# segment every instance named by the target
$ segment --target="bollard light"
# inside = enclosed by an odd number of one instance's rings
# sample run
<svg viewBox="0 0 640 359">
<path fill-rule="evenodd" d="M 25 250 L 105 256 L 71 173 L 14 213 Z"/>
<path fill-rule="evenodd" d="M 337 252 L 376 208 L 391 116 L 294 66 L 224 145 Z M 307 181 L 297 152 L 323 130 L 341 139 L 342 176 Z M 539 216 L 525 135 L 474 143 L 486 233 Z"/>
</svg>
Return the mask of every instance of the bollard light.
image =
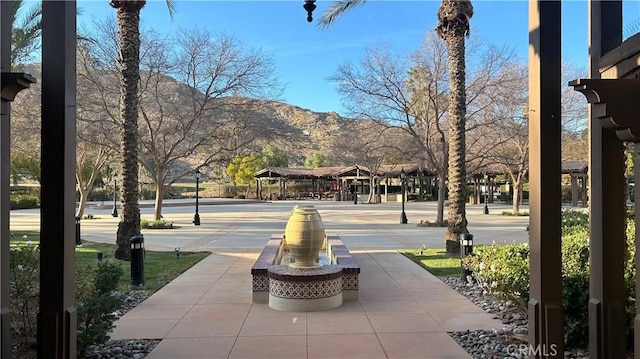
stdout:
<svg viewBox="0 0 640 359">
<path fill-rule="evenodd" d="M 469 233 L 461 233 L 459 237 L 460 243 L 460 249 L 461 259 L 462 259 L 472 254 L 473 250 L 473 235 Z M 464 283 L 468 282 L 469 278 L 472 274 L 471 270 L 467 269 L 463 266 L 461 261 L 461 278 Z"/>
<path fill-rule="evenodd" d="M 76 246 L 80 246 L 82 245 L 81 238 L 80 229 L 81 217 L 76 216 L 75 219 L 75 244 Z"/>
<path fill-rule="evenodd" d="M 175 250 L 176 258 L 179 259 L 180 257 L 180 247 L 177 247 L 173 250 Z"/>
<path fill-rule="evenodd" d="M 145 283 L 144 280 L 144 238 L 141 234 L 131 238 L 131 276 L 130 289 L 142 289 Z"/>
<path fill-rule="evenodd" d="M 98 261 L 102 261 L 104 257 L 104 253 L 100 252 L 98 252 L 97 255 L 97 259 Z"/>
</svg>

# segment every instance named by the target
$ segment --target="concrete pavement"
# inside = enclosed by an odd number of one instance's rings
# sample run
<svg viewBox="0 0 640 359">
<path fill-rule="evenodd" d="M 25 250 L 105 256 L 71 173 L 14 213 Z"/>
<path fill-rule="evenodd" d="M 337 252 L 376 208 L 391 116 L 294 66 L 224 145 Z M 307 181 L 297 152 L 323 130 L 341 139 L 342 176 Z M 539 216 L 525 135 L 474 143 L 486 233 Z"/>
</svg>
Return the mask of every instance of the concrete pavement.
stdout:
<svg viewBox="0 0 640 359">
<path fill-rule="evenodd" d="M 143 230 L 146 249 L 171 250 L 179 246 L 182 251 L 207 250 L 213 253 L 117 321 L 112 339 L 164 339 L 147 358 L 468 358 L 467 354 L 448 336 L 447 331 L 502 328 L 502 324 L 436 278 L 398 253 L 396 249 L 443 248 L 444 228 L 415 226 L 419 220 L 435 220 L 435 202 L 406 203 L 407 225 L 400 224 L 400 203 L 368 204 L 322 201 L 280 201 L 271 203 L 234 204 L 230 203 L 199 206 L 201 226 L 192 226 L 193 208 L 188 206 L 170 206 L 163 210 L 164 219 L 173 222 L 177 230 Z M 290 212 L 295 204 L 314 204 L 322 217 L 327 233 L 339 235 L 361 266 L 359 302 L 345 302 L 341 307 L 328 311 L 303 313 L 280 312 L 270 309 L 267 304 L 252 304 L 250 268 L 272 233 L 283 233 Z M 528 217 L 506 217 L 499 214 L 511 206 L 492 204 L 488 215 L 483 214 L 482 205 L 468 205 L 467 210 L 469 228 L 476 244 L 526 242 Z M 88 209 L 97 219 L 82 221 L 82 240 L 114 243 L 118 219 L 110 217 L 110 209 Z M 37 210 L 11 212 L 11 229 L 36 229 Z M 141 208 L 142 218 L 150 218 L 152 209 Z"/>
</svg>

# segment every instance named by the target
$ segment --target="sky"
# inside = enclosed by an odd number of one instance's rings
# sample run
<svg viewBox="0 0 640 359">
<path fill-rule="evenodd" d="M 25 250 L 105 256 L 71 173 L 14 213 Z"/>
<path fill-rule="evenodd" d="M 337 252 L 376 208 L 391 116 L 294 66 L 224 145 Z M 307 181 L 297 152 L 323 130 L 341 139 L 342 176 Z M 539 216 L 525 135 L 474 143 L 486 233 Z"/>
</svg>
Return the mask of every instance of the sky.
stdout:
<svg viewBox="0 0 640 359">
<path fill-rule="evenodd" d="M 418 50 L 426 32 L 434 30 L 437 23 L 437 10 L 440 2 L 436 0 L 418 1 L 370 0 L 365 4 L 346 13 L 327 29 L 321 29 L 316 21 L 332 1 L 318 0 L 313 23 L 307 23 L 303 0 L 270 1 L 175 0 L 175 13 L 171 19 L 165 0 L 148 0 L 141 13 L 141 27 L 170 35 L 181 29 L 196 28 L 234 36 L 246 46 L 260 48 L 274 57 L 278 80 L 286 86 L 281 101 L 318 112 L 334 111 L 344 116 L 349 115 L 341 104 L 341 96 L 329 79 L 336 71 L 339 65 L 347 62 L 356 63 L 364 57 L 366 47 L 385 42 L 399 53 L 410 53 Z M 471 31 L 490 44 L 513 47 L 517 56 L 526 62 L 528 42 L 528 1 L 499 1 L 477 0 L 473 2 L 474 14 L 471 20 Z M 562 46 L 563 58 L 586 69 L 587 51 L 587 0 L 563 1 L 563 23 Z M 78 6 L 81 10 L 77 25 L 85 26 L 91 23 L 93 18 L 115 17 L 115 10 L 109 6 L 107 0 L 78 0 Z M 640 23 L 640 0 L 623 1 L 623 22 L 625 29 L 637 28 Z"/>
</svg>

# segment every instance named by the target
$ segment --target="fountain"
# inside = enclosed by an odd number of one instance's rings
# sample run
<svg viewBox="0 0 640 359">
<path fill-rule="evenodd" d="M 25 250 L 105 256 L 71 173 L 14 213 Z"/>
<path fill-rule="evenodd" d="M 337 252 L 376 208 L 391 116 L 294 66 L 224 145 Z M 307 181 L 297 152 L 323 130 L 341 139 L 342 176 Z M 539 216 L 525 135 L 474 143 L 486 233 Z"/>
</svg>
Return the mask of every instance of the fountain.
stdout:
<svg viewBox="0 0 640 359">
<path fill-rule="evenodd" d="M 326 310 L 338 307 L 345 301 L 356 301 L 358 297 L 358 288 L 360 268 L 338 236 L 327 236 L 319 213 L 314 206 L 295 206 L 285 228 L 285 234 L 272 236 L 256 261 L 251 271 L 253 279 L 253 303 L 268 303 L 272 309 L 297 312 Z"/>
</svg>

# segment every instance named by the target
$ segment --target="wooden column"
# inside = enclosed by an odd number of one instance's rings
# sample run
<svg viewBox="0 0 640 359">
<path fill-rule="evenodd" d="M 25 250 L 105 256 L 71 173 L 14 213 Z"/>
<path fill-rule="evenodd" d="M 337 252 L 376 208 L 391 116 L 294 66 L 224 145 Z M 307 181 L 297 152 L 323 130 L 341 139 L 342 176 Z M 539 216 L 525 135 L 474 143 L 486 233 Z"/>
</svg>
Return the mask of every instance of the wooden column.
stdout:
<svg viewBox="0 0 640 359">
<path fill-rule="evenodd" d="M 561 106 L 561 1 L 529 0 L 529 116 L 530 178 L 530 299 L 528 305 L 530 358 L 562 358 L 564 350 L 563 341 L 563 324 L 561 274 Z"/>
<path fill-rule="evenodd" d="M 9 283 L 10 279 L 9 266 L 10 241 L 9 220 L 10 175 L 9 171 L 10 157 L 10 103 L 3 98 L 1 102 L 0 135 L 0 358 L 9 358 L 11 353 L 9 295 Z M 12 1 L 0 1 L 0 60 L 2 73 L 11 71 L 10 57 Z M 4 81 L 0 81 L 0 86 L 4 86 Z"/>
<path fill-rule="evenodd" d="M 590 358 L 625 358 L 624 289 L 625 215 L 625 167 L 624 146 L 613 131 L 605 130 L 600 121 L 595 119 L 593 113 L 593 106 L 589 105 L 590 154 L 589 173 L 590 207 L 590 259 L 591 263 L 589 313 L 589 346 Z M 592 79 L 600 78 L 599 71 L 599 61 L 601 56 L 620 45 L 622 38 L 622 1 L 589 1 L 589 74 Z"/>
<path fill-rule="evenodd" d="M 76 1 L 42 1 L 42 96 L 41 173 L 40 298 L 40 309 L 38 321 L 38 358 L 76 358 L 76 350 L 75 269 L 75 183 L 76 147 Z"/>
<path fill-rule="evenodd" d="M 571 191 L 571 196 L 572 206 L 577 208 L 578 196 L 577 178 L 575 174 L 571 173 L 570 175 Z"/>
<path fill-rule="evenodd" d="M 581 186 L 582 192 L 581 203 L 582 207 L 586 207 L 588 202 L 587 200 L 588 196 L 587 189 L 587 175 L 583 174 L 581 177 Z"/>
</svg>

